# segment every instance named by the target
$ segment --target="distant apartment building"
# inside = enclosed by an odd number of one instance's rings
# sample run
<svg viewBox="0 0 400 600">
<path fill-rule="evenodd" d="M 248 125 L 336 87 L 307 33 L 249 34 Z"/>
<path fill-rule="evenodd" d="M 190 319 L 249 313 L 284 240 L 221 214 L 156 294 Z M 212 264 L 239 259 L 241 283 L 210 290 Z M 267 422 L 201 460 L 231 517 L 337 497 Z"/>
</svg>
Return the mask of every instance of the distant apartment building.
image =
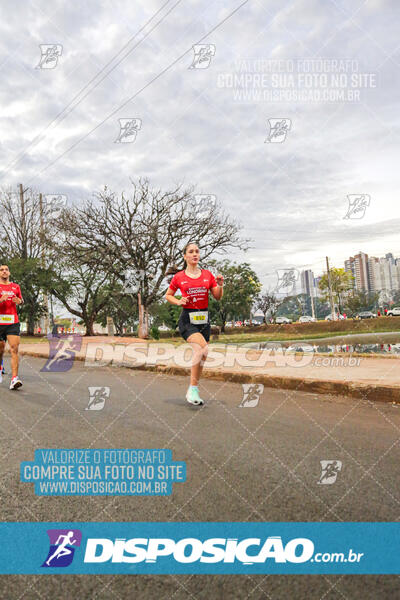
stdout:
<svg viewBox="0 0 400 600">
<path fill-rule="evenodd" d="M 393 279 L 396 286 L 395 288 L 396 290 L 400 290 L 400 258 L 396 258 L 394 262 L 393 273 Z"/>
<path fill-rule="evenodd" d="M 301 279 L 301 289 L 302 293 L 311 296 L 315 297 L 315 280 L 313 272 L 311 269 L 301 271 L 300 281 Z"/>
<path fill-rule="evenodd" d="M 384 290 L 390 291 L 400 289 L 400 259 L 395 259 L 392 253 L 388 253 L 383 257 L 368 257 L 368 255 L 360 251 L 361 252 L 345 261 L 345 270 L 352 273 L 354 277 L 354 287 L 358 290 L 374 292 Z"/>
<path fill-rule="evenodd" d="M 370 273 L 371 291 L 389 290 L 396 290 L 400 289 L 400 263 L 399 259 L 395 259 L 391 253 L 382 258 L 370 257 L 371 264 Z"/>
<path fill-rule="evenodd" d="M 368 272 L 370 284 L 370 291 L 378 291 L 383 289 L 382 283 L 380 259 L 375 257 L 370 257 L 368 260 Z"/>
<path fill-rule="evenodd" d="M 370 286 L 368 268 L 368 255 L 360 251 L 358 254 L 352 257 L 345 261 L 345 270 L 353 274 L 354 280 L 354 286 L 357 290 L 368 291 L 370 290 Z"/>
</svg>

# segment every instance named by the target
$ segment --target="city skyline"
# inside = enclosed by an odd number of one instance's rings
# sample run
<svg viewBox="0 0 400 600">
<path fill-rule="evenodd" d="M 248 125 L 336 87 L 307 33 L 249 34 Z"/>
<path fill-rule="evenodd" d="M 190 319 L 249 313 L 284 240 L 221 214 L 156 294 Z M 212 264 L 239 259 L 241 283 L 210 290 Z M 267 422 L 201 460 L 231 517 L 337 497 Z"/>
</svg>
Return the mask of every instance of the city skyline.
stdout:
<svg viewBox="0 0 400 600">
<path fill-rule="evenodd" d="M 386 252 L 384 256 L 373 256 L 360 250 L 360 251 L 344 261 L 344 270 L 353 274 L 354 279 L 353 284 L 354 289 L 361 291 L 373 292 L 376 291 L 393 291 L 400 290 L 400 256 L 396 258 L 392 252 Z M 310 295 L 312 290 L 314 295 L 319 295 L 318 283 L 322 275 L 315 275 L 313 269 L 306 269 L 304 270 L 299 270 L 299 277 L 295 285 L 294 292 Z M 331 263 L 329 268 L 343 268 L 335 263 Z M 322 273 L 326 273 L 326 268 Z"/>
</svg>

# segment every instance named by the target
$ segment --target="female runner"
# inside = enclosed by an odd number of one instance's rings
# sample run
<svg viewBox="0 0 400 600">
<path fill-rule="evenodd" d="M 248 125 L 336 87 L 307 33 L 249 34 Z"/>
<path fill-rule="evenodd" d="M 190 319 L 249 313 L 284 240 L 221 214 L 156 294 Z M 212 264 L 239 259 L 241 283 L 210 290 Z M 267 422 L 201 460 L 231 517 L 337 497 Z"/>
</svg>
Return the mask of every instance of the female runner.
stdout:
<svg viewBox="0 0 400 600">
<path fill-rule="evenodd" d="M 191 242 L 185 246 L 184 251 L 185 268 L 181 271 L 176 271 L 171 281 L 165 297 L 168 302 L 183 307 L 178 324 L 181 335 L 193 348 L 193 358 L 191 370 L 190 384 L 185 398 L 190 404 L 199 405 L 204 403 L 199 394 L 198 385 L 201 374 L 207 355 L 211 328 L 209 319 L 208 304 L 208 295 L 210 290 L 215 300 L 220 300 L 223 295 L 223 275 L 217 275 L 216 279 L 211 272 L 198 266 L 200 256 L 198 244 Z M 179 287 L 182 297 L 178 299 L 173 297 Z"/>
</svg>

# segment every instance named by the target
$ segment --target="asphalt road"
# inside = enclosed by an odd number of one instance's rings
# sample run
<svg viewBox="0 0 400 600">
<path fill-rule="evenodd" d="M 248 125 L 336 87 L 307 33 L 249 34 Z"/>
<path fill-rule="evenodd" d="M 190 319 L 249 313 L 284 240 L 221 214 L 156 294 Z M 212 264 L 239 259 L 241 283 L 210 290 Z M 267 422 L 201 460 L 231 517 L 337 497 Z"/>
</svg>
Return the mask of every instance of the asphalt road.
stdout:
<svg viewBox="0 0 400 600">
<path fill-rule="evenodd" d="M 43 360 L 25 356 L 21 362 L 21 375 L 24 385 L 18 392 L 8 391 L 9 375 L 0 387 L 0 514 L 3 521 L 397 521 L 400 514 L 399 475 L 399 446 L 400 406 L 342 397 L 333 397 L 266 388 L 255 407 L 241 407 L 243 389 L 241 384 L 205 380 L 199 389 L 206 402 L 203 408 L 190 407 L 184 400 L 187 378 L 126 369 L 108 368 L 87 368 L 79 361 L 68 373 L 42 373 Z M 392 599 L 400 596 L 400 577 L 388 575 L 374 576 L 337 575 L 201 576 L 107 576 L 41 575 L 41 576 L 0 576 L 0 598 L 39 598 L 154 599 L 271 599 Z M 35 448 L 171 448 L 175 459 L 187 462 L 187 482 L 175 484 L 171 497 L 39 497 L 34 495 L 33 484 L 19 482 L 19 462 L 33 459 Z M 321 460 L 342 460 L 342 468 L 334 485 L 318 485 Z M 110 394 L 102 410 L 86 410 L 89 400 L 89 385 L 110 387 Z"/>
</svg>

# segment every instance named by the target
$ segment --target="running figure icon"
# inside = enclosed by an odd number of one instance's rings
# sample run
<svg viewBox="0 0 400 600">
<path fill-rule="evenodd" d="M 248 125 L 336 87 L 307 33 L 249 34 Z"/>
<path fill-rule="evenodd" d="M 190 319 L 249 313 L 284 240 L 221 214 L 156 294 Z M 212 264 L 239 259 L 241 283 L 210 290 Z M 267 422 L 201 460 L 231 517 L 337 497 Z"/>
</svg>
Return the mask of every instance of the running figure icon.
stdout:
<svg viewBox="0 0 400 600">
<path fill-rule="evenodd" d="M 50 567 L 50 563 L 53 559 L 57 559 L 67 555 L 72 554 L 72 550 L 66 546 L 73 545 L 77 543 L 77 539 L 71 539 L 74 535 L 74 531 L 70 531 L 65 535 L 60 534 L 56 542 L 57 547 L 54 553 L 47 560 L 45 564 Z M 60 540 L 64 540 L 61 543 Z"/>
<path fill-rule="evenodd" d="M 82 539 L 82 532 L 78 529 L 50 529 L 46 531 L 49 538 L 50 546 L 45 560 L 40 567 L 44 568 L 64 568 L 69 566 L 73 561 L 76 550 L 80 547 Z"/>
</svg>

